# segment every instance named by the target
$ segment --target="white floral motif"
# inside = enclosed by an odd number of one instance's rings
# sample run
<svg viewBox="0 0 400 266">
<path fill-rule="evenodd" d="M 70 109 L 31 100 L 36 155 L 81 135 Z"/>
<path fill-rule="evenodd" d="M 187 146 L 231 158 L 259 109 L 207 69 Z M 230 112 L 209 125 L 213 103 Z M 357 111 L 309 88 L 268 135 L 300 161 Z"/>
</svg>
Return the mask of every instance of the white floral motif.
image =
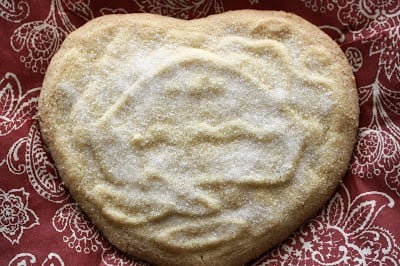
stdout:
<svg viewBox="0 0 400 266">
<path fill-rule="evenodd" d="M 63 202 L 69 197 L 61 181 L 57 174 L 56 170 L 45 149 L 40 135 L 38 122 L 35 118 L 37 113 L 37 106 L 40 92 L 40 88 L 31 89 L 24 93 L 21 85 L 16 75 L 8 71 L 0 81 L 0 138 L 12 133 L 20 128 L 29 121 L 33 122 L 30 128 L 28 136 L 20 138 L 12 144 L 11 148 L 0 146 L 0 167 L 5 164 L 10 172 L 14 174 L 22 174 L 27 173 L 31 184 L 38 193 L 40 195 L 50 201 L 55 202 Z"/>
<path fill-rule="evenodd" d="M 59 48 L 62 42 L 69 32 L 73 31 L 76 27 L 72 24 L 65 11 L 67 9 L 88 21 L 94 17 L 89 7 L 89 0 L 51 0 L 50 12 L 46 18 L 42 21 L 36 21 L 25 23 L 15 30 L 10 40 L 12 48 L 17 52 L 22 53 L 23 54 L 19 57 L 20 61 L 24 63 L 25 67 L 32 69 L 33 72 L 45 73 L 48 63 L 52 57 Z M 57 14 L 62 23 L 61 27 L 57 22 Z"/>
<path fill-rule="evenodd" d="M 39 98 L 40 88 L 36 88 L 29 90 L 24 94 L 19 80 L 15 74 L 8 72 L 0 79 L 0 137 L 8 134 L 24 125 L 26 121 L 30 120 L 36 113 L 36 109 L 38 98 Z"/>
<path fill-rule="evenodd" d="M 400 115 L 400 108 L 399 104 L 400 96 L 400 91 L 395 88 L 389 88 L 383 85 L 379 80 L 379 70 L 377 76 L 373 83 L 369 85 L 359 88 L 360 101 L 360 105 L 362 105 L 372 98 L 372 118 L 368 127 L 381 130 L 383 124 L 386 131 L 390 133 L 398 139 L 400 139 L 400 127 L 394 121 L 396 115 Z"/>
<path fill-rule="evenodd" d="M 355 47 L 348 47 L 345 52 L 345 54 L 348 60 L 352 67 L 353 71 L 353 72 L 357 72 L 361 67 L 363 63 L 363 58 L 361 53 L 360 50 Z"/>
<path fill-rule="evenodd" d="M 28 207 L 28 201 L 29 193 L 25 192 L 24 188 L 20 188 L 18 189 L 12 189 L 6 192 L 0 189 L 0 233 L 12 244 L 18 244 L 23 234 L 24 230 L 30 229 L 36 225 L 39 225 L 39 219 L 33 210 Z"/>
<path fill-rule="evenodd" d="M 369 55 L 380 54 L 379 66 L 384 68 L 386 75 L 390 80 L 394 74 L 400 80 L 400 59 L 396 54 L 399 49 L 400 35 L 400 1 L 375 1 L 371 0 L 357 1 L 349 1 L 337 0 L 339 10 L 337 14 L 339 20 L 343 25 L 347 26 L 353 40 L 361 39 L 363 44 L 372 42 Z"/>
<path fill-rule="evenodd" d="M 39 195 L 49 201 L 57 203 L 61 203 L 65 201 L 70 197 L 67 191 L 58 175 L 56 168 L 45 148 L 40 134 L 38 121 L 36 118 L 32 124 L 29 131 L 28 136 L 18 139 L 12 146 L 8 152 L 5 160 L 0 162 L 0 166 L 5 162 L 11 172 L 15 174 L 22 174 L 26 173 L 32 186 Z M 19 156 L 22 152 L 25 156 Z"/>
<path fill-rule="evenodd" d="M 9 262 L 8 266 L 23 266 L 21 265 L 28 266 L 34 266 L 36 262 L 36 258 L 33 254 L 29 253 L 19 253 Z M 52 252 L 47 255 L 47 256 L 45 260 L 41 263 L 41 266 L 63 266 L 65 265 L 63 260 L 62 259 L 59 254 Z"/>
<path fill-rule="evenodd" d="M 386 194 L 377 191 L 362 193 L 352 199 L 348 190 L 343 184 L 339 193 L 336 193 L 327 206 L 320 215 L 311 220 L 285 242 L 275 249 L 264 258 L 259 261 L 256 265 L 343 265 L 396 265 L 400 254 L 400 248 L 396 242 L 394 237 L 388 230 L 373 225 L 374 221 L 384 207 L 394 208 L 394 200 Z"/>
<path fill-rule="evenodd" d="M 141 260 L 128 257 L 114 248 L 97 230 L 76 203 L 68 203 L 59 209 L 53 217 L 52 222 L 56 231 L 61 232 L 66 232 L 70 236 L 64 235 L 63 240 L 69 247 L 74 249 L 79 253 L 83 252 L 83 253 L 88 254 L 99 251 L 100 248 L 102 252 L 101 257 L 103 263 L 108 266 L 148 266 L 148 264 L 140 261 Z"/>
<path fill-rule="evenodd" d="M 139 7 L 140 11 L 154 13 L 167 16 L 176 17 L 184 19 L 195 18 L 201 17 L 211 13 L 220 13 L 224 11 L 223 7 L 222 0 L 197 0 L 193 1 L 187 0 L 171 0 L 167 1 L 159 0 L 134 0 Z"/>
<path fill-rule="evenodd" d="M 65 232 L 68 234 L 63 236 L 63 241 L 67 244 L 69 248 L 72 248 L 79 253 L 83 252 L 87 254 L 98 251 L 101 241 L 101 236 L 89 220 L 76 203 L 68 203 L 59 209 L 53 217 L 52 221 L 54 229 L 59 232 Z"/>
<path fill-rule="evenodd" d="M 20 22 L 29 16 L 30 12 L 30 8 L 27 2 L 20 0 L 0 0 L 0 16 L 8 21 L 16 23 Z"/>
<path fill-rule="evenodd" d="M 398 56 L 398 52 L 400 49 L 400 8 L 398 17 L 392 17 L 385 19 L 381 21 L 373 21 L 367 29 L 366 33 L 369 37 L 362 41 L 365 42 L 372 42 L 370 49 L 370 55 L 379 54 L 379 65 L 383 68 L 386 75 L 389 80 L 394 76 L 400 81 L 400 57 Z"/>
<path fill-rule="evenodd" d="M 362 178 L 372 178 L 376 176 L 384 176 L 386 184 L 390 189 L 394 191 L 400 196 L 400 177 L 399 173 L 400 165 L 400 143 L 389 133 L 379 129 L 359 128 L 358 140 L 350 167 L 352 173 Z"/>
<path fill-rule="evenodd" d="M 338 12 L 338 18 L 342 24 L 348 26 L 349 30 L 355 34 L 355 36 L 361 36 L 368 37 L 364 34 L 363 30 L 368 28 L 372 22 L 378 23 L 388 18 L 399 16 L 400 10 L 400 2 L 391 0 L 387 1 L 366 0 L 358 1 L 336 0 L 339 9 Z"/>
<path fill-rule="evenodd" d="M 26 23 L 19 27 L 13 34 L 11 38 L 11 45 L 14 50 L 23 54 L 19 58 L 26 68 L 30 68 L 34 72 L 39 72 L 44 74 L 49 61 L 58 49 L 67 34 L 63 29 L 53 24 L 53 22 L 43 21 L 37 21 Z"/>
<path fill-rule="evenodd" d="M 38 120 L 35 120 L 30 129 L 27 139 L 25 156 L 26 168 L 26 172 L 32 186 L 40 196 L 52 202 L 59 203 L 63 202 L 69 198 L 67 191 L 58 175 L 57 171 L 53 163 L 50 159 L 49 155 L 44 148 L 44 146 L 39 129 Z"/>
</svg>

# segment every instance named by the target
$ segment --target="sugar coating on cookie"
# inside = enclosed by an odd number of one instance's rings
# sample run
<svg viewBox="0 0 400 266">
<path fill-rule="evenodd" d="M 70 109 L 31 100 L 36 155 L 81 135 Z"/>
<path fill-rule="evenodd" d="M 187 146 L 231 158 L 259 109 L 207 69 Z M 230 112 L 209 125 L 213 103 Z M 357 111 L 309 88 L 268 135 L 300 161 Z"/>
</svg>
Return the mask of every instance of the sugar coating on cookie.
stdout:
<svg viewBox="0 0 400 266">
<path fill-rule="evenodd" d="M 41 131 L 63 180 L 74 198 L 111 243 L 123 251 L 160 265 L 240 265 L 279 243 L 311 216 L 328 200 L 345 172 L 350 158 L 358 124 L 358 100 L 352 71 L 339 47 L 319 29 L 297 16 L 283 12 L 242 10 L 229 12 L 191 21 L 187 21 L 147 14 L 111 15 L 95 19 L 69 35 L 52 61 L 46 74 L 39 105 Z"/>
</svg>

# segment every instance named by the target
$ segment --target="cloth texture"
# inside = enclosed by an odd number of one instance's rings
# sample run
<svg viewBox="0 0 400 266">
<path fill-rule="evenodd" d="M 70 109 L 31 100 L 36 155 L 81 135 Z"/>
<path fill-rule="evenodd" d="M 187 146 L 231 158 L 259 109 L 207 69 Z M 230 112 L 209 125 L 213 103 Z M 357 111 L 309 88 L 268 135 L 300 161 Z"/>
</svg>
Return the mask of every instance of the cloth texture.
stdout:
<svg viewBox="0 0 400 266">
<path fill-rule="evenodd" d="M 224 0 L 132 0 L 111 1 L 101 0 L 0 0 L 0 265 L 149 265 L 139 259 L 126 256 L 111 246 L 95 228 L 69 195 L 58 175 L 53 162 L 43 143 L 37 118 L 37 104 L 46 68 L 68 33 L 95 17 L 110 14 L 140 12 L 156 13 L 186 19 L 198 18 L 230 10 L 243 9 L 282 10 L 292 12 L 310 21 L 328 34 L 340 45 L 352 67 L 356 78 L 361 114 L 357 140 L 347 174 L 331 199 L 322 210 L 282 243 L 253 261 L 250 265 L 400 265 L 400 33 L 400 1 L 354 0 L 283 0 L 279 1 L 253 0 L 232 1 Z"/>
</svg>

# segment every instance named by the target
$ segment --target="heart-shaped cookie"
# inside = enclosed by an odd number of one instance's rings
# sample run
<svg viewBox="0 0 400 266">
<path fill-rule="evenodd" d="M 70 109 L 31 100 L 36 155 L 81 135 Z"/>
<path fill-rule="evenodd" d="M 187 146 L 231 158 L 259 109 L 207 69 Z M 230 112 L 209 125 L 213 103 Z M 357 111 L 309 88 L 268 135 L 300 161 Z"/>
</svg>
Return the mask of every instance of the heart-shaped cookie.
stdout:
<svg viewBox="0 0 400 266">
<path fill-rule="evenodd" d="M 40 122 L 42 133 L 62 178 L 74 198 L 111 243 L 123 251 L 160 265 L 240 265 L 279 243 L 317 211 L 329 198 L 347 169 L 358 125 L 358 100 L 352 71 L 339 47 L 315 26 L 294 15 L 282 12 L 244 10 L 229 12 L 200 19 L 188 21 L 148 14 L 111 15 L 95 19 L 69 35 L 52 61 L 46 74 L 39 105 Z"/>
</svg>

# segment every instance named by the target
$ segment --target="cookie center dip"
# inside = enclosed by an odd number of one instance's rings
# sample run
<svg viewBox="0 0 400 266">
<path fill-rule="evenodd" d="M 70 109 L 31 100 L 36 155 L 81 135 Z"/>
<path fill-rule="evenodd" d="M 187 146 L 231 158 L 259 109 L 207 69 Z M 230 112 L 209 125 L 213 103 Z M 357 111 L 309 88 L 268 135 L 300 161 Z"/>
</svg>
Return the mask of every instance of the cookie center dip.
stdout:
<svg viewBox="0 0 400 266">
<path fill-rule="evenodd" d="M 71 35 L 53 61 L 47 74 L 40 105 L 42 131 L 62 178 L 74 197 L 112 243 L 122 250 L 161 265 L 238 265 L 278 243 L 316 211 L 330 196 L 346 169 L 356 132 L 358 110 L 351 70 L 337 46 L 316 28 L 294 16 L 278 12 L 255 12 L 254 16 L 237 16 L 232 11 L 223 19 L 216 16 L 201 20 L 183 21 L 151 15 L 108 16 L 90 23 Z M 310 31 L 315 31 L 316 37 L 307 37 Z M 252 12 L 242 11 L 244 15 Z"/>
</svg>

